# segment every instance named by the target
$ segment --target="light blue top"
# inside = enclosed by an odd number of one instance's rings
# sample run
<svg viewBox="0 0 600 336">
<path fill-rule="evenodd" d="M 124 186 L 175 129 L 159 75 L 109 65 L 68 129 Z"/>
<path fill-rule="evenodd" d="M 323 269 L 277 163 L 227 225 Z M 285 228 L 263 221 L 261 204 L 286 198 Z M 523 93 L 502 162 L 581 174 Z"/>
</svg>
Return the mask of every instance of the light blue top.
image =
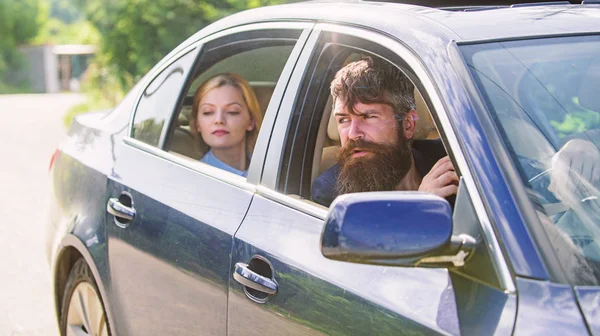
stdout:
<svg viewBox="0 0 600 336">
<path fill-rule="evenodd" d="M 211 149 L 204 155 L 200 161 L 204 163 L 208 164 L 226 171 L 236 174 L 240 176 L 245 177 L 247 176 L 247 171 L 242 171 L 234 168 L 226 164 L 214 156 L 214 155 Z"/>
</svg>

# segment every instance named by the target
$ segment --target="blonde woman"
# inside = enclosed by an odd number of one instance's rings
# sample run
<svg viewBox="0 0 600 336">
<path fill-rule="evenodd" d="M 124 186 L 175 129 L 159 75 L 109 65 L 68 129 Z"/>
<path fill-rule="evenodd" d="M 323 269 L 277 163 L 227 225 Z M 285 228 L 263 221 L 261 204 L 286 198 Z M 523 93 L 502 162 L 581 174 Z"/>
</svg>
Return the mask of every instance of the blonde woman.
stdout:
<svg viewBox="0 0 600 336">
<path fill-rule="evenodd" d="M 190 122 L 192 134 L 198 139 L 205 154 L 200 161 L 241 176 L 246 176 L 249 162 L 255 145 L 262 119 L 261 109 L 253 89 L 246 80 L 237 74 L 226 73 L 214 76 L 202 84 L 195 92 Z"/>
</svg>

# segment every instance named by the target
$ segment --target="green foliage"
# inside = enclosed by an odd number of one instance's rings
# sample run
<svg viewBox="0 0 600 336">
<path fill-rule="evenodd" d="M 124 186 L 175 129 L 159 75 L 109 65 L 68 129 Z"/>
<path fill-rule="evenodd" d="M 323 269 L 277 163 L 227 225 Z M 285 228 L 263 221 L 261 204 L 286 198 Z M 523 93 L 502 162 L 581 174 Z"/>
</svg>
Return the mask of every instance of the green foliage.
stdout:
<svg viewBox="0 0 600 336">
<path fill-rule="evenodd" d="M 583 108 L 579 103 L 579 97 L 573 97 L 572 100 L 573 106 L 570 106 L 570 112 L 564 115 L 564 119 L 561 122 L 552 120 L 550 122 L 561 138 L 578 133 L 594 129 L 600 128 L 600 114 L 594 111 Z"/>
<path fill-rule="evenodd" d="M 203 1 L 187 0 L 76 0 L 81 9 L 86 13 L 88 19 L 102 34 L 101 52 L 102 66 L 111 66 L 110 72 L 117 77 L 123 89 L 127 90 L 156 63 L 177 45 L 185 39 L 205 26 L 222 17 L 247 8 L 285 2 L 281 0 L 209 0 Z"/>
<path fill-rule="evenodd" d="M 17 49 L 18 46 L 26 43 L 34 37 L 35 37 L 39 29 L 40 22 L 43 18 L 43 7 L 38 0 L 0 0 L 0 93 L 16 92 L 26 90 L 28 84 L 22 74 L 26 64 L 22 55 Z"/>
<path fill-rule="evenodd" d="M 64 122 L 68 126 L 75 115 L 89 109 L 103 109 L 109 106 L 115 106 L 129 89 L 157 62 L 181 42 L 205 26 L 225 16 L 245 9 L 290 2 L 285 0 L 207 0 L 203 1 L 193 0 L 71 0 L 72 4 L 84 13 L 84 17 L 96 28 L 101 37 L 97 45 L 101 47 L 82 82 L 83 89 L 88 95 L 89 99 L 86 103 L 73 107 L 65 117 Z M 55 34 L 57 41 L 68 41 L 69 33 Z M 57 26 L 55 30 L 64 31 L 60 24 L 50 23 L 49 27 Z M 65 0 L 52 0 L 53 6 Z"/>
<path fill-rule="evenodd" d="M 101 36 L 97 29 L 89 21 L 81 20 L 68 24 L 59 19 L 52 17 L 44 23 L 39 34 L 35 38 L 32 42 L 35 44 L 82 44 L 99 45 L 101 41 Z"/>
<path fill-rule="evenodd" d="M 74 5 L 72 0 L 49 0 L 50 10 L 50 17 L 54 18 L 68 25 L 75 22 L 83 20 L 83 16 L 81 11 L 78 7 Z"/>
</svg>

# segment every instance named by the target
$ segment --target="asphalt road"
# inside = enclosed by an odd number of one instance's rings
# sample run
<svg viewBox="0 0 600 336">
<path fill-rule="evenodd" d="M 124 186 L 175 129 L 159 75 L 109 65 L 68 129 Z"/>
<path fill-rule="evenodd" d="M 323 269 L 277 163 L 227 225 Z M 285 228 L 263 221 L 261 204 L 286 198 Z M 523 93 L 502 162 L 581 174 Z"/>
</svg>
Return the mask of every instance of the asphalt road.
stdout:
<svg viewBox="0 0 600 336">
<path fill-rule="evenodd" d="M 0 159 L 0 212 L 2 216 L 0 226 L 0 335 L 58 335 L 57 325 L 54 318 L 50 281 L 50 275 L 44 249 L 45 218 L 44 213 L 47 194 L 48 168 L 50 158 L 58 144 L 64 137 L 66 132 L 61 119 L 69 107 L 83 101 L 83 96 L 72 94 L 58 94 L 56 95 L 0 95 Z"/>
</svg>

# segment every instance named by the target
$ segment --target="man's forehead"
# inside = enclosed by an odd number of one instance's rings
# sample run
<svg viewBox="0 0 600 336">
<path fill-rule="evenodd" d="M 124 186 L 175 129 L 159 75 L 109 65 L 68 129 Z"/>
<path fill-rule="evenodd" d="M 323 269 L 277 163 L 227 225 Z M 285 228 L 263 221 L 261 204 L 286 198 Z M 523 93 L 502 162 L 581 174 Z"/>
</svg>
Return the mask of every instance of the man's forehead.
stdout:
<svg viewBox="0 0 600 336">
<path fill-rule="evenodd" d="M 334 114 L 351 114 L 356 115 L 374 113 L 393 113 L 393 109 L 389 105 L 381 103 L 365 103 L 357 102 L 351 110 L 341 99 L 336 99 L 333 111 Z"/>
</svg>

